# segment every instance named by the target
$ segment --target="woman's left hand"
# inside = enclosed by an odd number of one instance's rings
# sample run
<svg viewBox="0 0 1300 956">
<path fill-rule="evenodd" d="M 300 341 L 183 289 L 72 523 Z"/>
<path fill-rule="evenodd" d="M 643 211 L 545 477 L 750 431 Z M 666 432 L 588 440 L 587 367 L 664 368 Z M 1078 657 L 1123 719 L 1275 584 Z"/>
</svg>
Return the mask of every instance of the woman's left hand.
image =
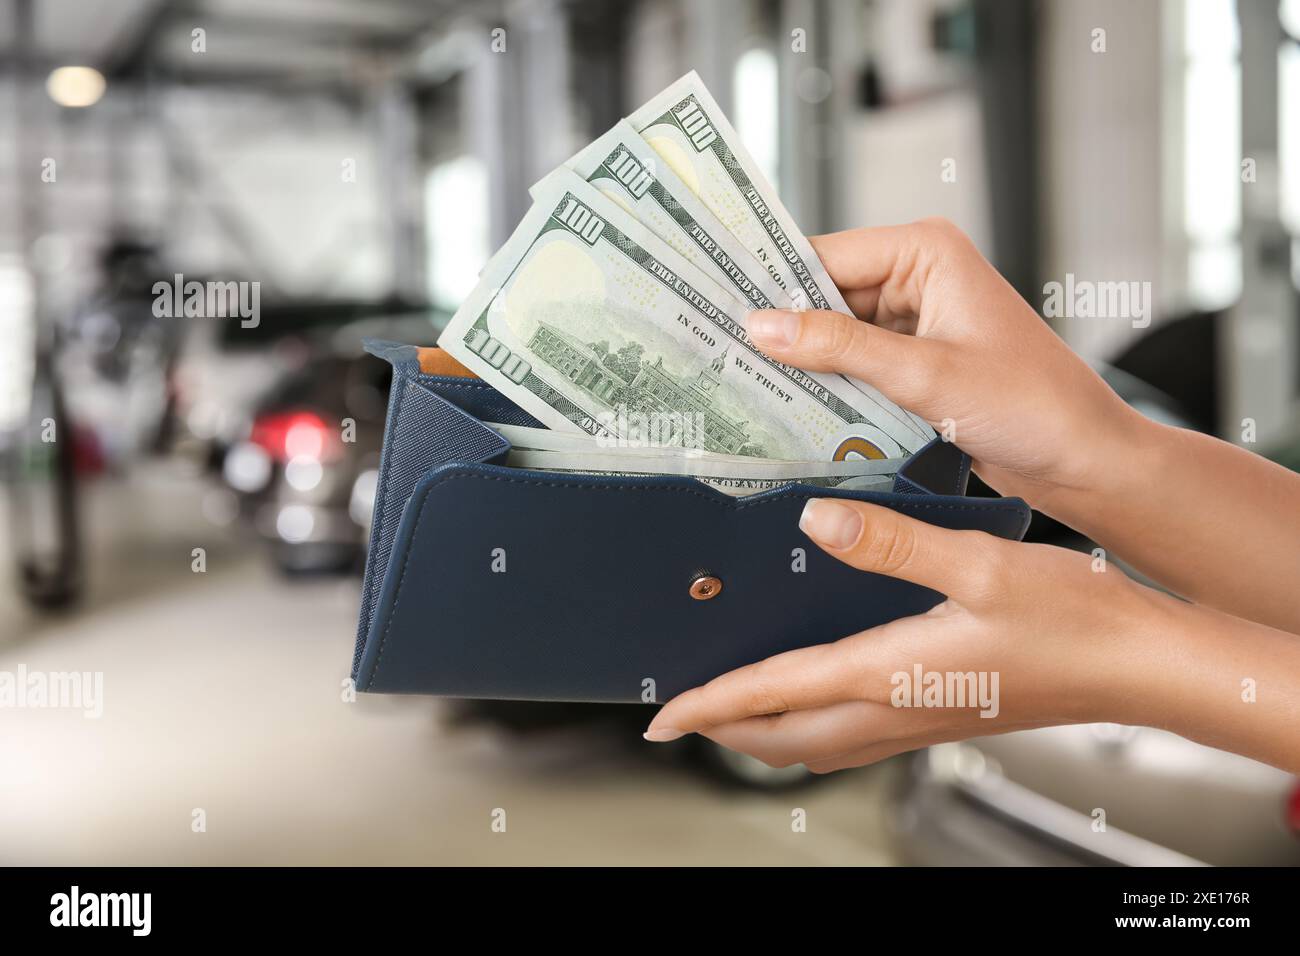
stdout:
<svg viewBox="0 0 1300 956">
<path fill-rule="evenodd" d="M 1049 725 L 1103 720 L 1150 724 L 1150 715 L 1131 711 L 1158 676 L 1177 601 L 1136 583 L 1092 556 L 1049 546 L 1007 541 L 981 532 L 944 530 L 876 505 L 840 499 L 812 499 L 801 517 L 800 528 L 827 553 L 861 570 L 911 581 L 947 596 L 924 615 L 900 619 L 830 643 L 787 652 L 731 672 L 676 697 L 659 710 L 645 736 L 663 742 L 693 731 L 777 767 L 803 763 L 817 773 L 861 765 L 934 743 Z M 924 692 L 939 674 L 940 691 Z"/>
</svg>

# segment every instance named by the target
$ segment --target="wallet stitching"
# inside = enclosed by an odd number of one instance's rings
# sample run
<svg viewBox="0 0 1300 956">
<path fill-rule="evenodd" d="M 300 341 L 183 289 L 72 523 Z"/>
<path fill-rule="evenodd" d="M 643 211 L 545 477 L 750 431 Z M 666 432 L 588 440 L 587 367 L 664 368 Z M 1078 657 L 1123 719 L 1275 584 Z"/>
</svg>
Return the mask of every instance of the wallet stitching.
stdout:
<svg viewBox="0 0 1300 956">
<path fill-rule="evenodd" d="M 441 387 L 452 388 L 476 390 L 481 390 L 482 386 L 472 382 L 438 377 L 420 374 L 421 378 L 430 383 L 436 384 Z"/>
<path fill-rule="evenodd" d="M 402 568 L 394 594 L 393 605 L 386 618 L 384 630 L 366 686 L 371 690 L 377 677 L 392 622 L 399 607 L 410 555 L 425 513 L 425 508 L 434 489 L 460 479 L 477 479 L 552 488 L 573 488 L 585 490 L 624 491 L 652 491 L 684 494 L 737 510 L 747 507 L 753 508 L 768 503 L 782 502 L 785 498 L 772 498 L 755 502 L 747 502 L 722 499 L 686 488 L 674 486 L 660 486 L 559 483 L 518 477 L 461 472 L 442 476 L 424 489 L 410 538 L 404 550 Z M 1019 509 L 1003 506 L 978 506 L 928 502 L 905 501 L 896 503 L 901 506 L 952 511 L 982 511 L 1019 515 Z M 809 498 L 817 496 L 810 493 Z"/>
<path fill-rule="evenodd" d="M 953 487 L 953 494 L 960 494 L 960 490 L 967 482 L 972 464 L 972 460 L 969 455 L 963 453 L 958 475 Z"/>
</svg>

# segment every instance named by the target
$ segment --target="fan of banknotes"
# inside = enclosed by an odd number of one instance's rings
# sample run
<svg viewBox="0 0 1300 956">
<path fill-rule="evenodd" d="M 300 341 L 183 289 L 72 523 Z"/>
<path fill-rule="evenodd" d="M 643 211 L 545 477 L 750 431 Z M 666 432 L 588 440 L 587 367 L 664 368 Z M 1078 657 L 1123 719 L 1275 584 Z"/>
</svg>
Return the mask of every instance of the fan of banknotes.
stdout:
<svg viewBox="0 0 1300 956">
<path fill-rule="evenodd" d="M 511 444 L 510 466 L 561 472 L 689 475 L 730 494 L 746 494 L 794 481 L 825 486 L 886 489 L 904 459 L 934 437 L 932 428 L 860 380 L 794 369 L 764 356 L 749 340 L 742 323 L 747 311 L 764 308 L 849 310 L 832 280 L 699 78 L 692 71 L 531 188 L 532 207 L 439 338 L 440 346 L 543 423 L 545 428 L 494 425 Z"/>
</svg>

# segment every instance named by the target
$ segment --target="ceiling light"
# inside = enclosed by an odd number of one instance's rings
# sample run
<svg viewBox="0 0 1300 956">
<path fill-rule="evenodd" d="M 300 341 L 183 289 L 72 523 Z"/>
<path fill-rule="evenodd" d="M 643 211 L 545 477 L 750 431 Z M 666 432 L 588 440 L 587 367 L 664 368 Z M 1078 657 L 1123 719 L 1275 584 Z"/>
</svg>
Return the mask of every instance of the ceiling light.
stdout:
<svg viewBox="0 0 1300 956">
<path fill-rule="evenodd" d="M 53 70 L 47 79 L 46 88 L 50 97 L 61 106 L 78 108 L 91 106 L 100 100 L 106 90 L 106 81 L 103 75 L 94 68 L 82 66 L 65 66 Z"/>
</svg>

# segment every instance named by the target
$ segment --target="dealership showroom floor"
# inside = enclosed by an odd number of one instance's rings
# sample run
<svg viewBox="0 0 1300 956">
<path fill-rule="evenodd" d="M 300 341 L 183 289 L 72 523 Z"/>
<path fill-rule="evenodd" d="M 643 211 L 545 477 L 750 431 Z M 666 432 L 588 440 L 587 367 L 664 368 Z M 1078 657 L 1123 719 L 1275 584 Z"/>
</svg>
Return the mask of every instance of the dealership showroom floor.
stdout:
<svg viewBox="0 0 1300 956">
<path fill-rule="evenodd" d="M 81 864 L 285 864 L 698 863 L 875 864 L 891 862 L 881 799 L 898 767 L 871 768 L 817 781 L 809 788 L 773 794 L 748 792 L 718 783 L 691 763 L 641 741 L 632 728 L 585 722 L 522 735 L 487 722 L 451 721 L 448 704 L 428 699 L 367 696 L 345 702 L 359 588 L 358 576 L 287 578 L 272 567 L 258 542 L 204 518 L 207 486 L 164 465 L 98 481 L 84 491 L 89 577 L 86 599 L 69 612 L 38 615 L 25 607 L 10 586 L 0 602 L 0 671 L 103 671 L 103 714 L 98 720 L 75 710 L 26 708 L 4 712 L 0 744 L 0 863 Z M 195 547 L 205 548 L 206 571 L 191 570 Z M 795 808 L 806 810 L 806 831 L 791 828 Z"/>
</svg>

